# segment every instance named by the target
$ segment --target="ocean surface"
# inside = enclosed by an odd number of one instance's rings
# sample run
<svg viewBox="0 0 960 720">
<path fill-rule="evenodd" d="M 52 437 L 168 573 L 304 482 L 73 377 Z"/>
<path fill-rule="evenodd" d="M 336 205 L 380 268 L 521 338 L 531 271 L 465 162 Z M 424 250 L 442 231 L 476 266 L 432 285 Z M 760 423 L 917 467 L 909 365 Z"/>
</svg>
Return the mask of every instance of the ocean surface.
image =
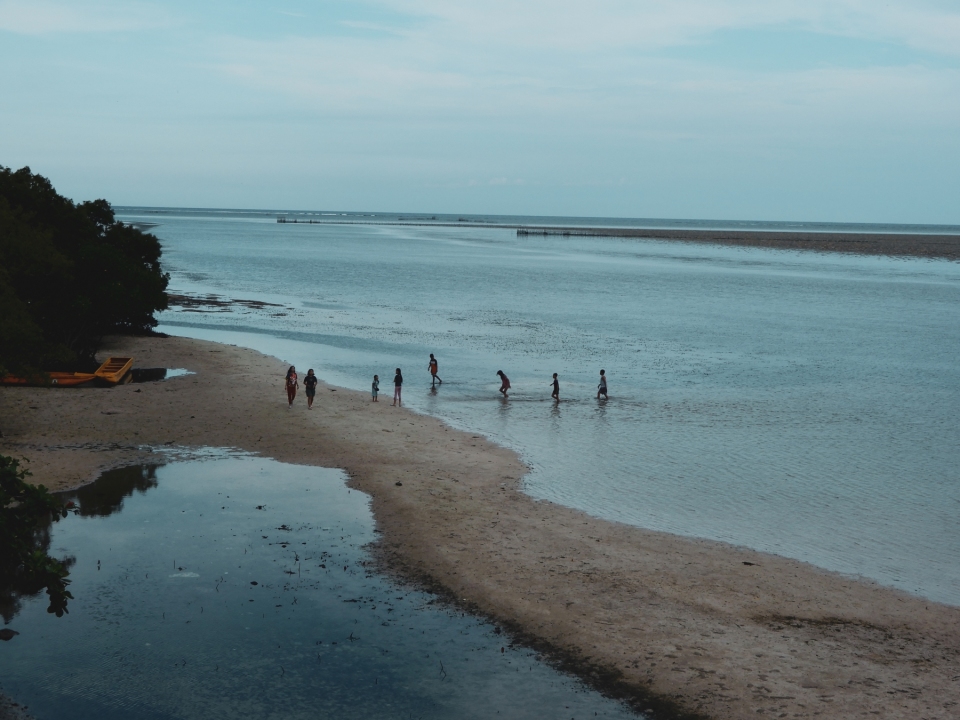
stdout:
<svg viewBox="0 0 960 720">
<path fill-rule="evenodd" d="M 120 220 L 156 224 L 174 294 L 266 303 L 175 306 L 160 317 L 163 331 L 257 348 L 345 387 L 368 391 L 373 374 L 380 374 L 382 399 L 390 400 L 394 367 L 404 369 L 404 404 L 515 448 L 532 468 L 524 487 L 529 494 L 636 526 L 734 543 L 799 559 L 842 573 L 864 576 L 935 600 L 960 605 L 960 264 L 950 261 L 857 256 L 632 239 L 523 236 L 496 224 L 576 224 L 894 232 L 960 232 L 959 228 L 783 223 L 730 223 L 554 218 L 518 218 L 119 208 Z M 431 351 L 438 359 L 443 385 L 432 389 L 426 362 Z M 600 368 L 609 377 L 609 401 L 595 399 Z M 500 368 L 510 377 L 514 389 L 506 400 L 497 393 Z M 561 403 L 549 399 L 553 372 L 559 373 Z"/>
</svg>

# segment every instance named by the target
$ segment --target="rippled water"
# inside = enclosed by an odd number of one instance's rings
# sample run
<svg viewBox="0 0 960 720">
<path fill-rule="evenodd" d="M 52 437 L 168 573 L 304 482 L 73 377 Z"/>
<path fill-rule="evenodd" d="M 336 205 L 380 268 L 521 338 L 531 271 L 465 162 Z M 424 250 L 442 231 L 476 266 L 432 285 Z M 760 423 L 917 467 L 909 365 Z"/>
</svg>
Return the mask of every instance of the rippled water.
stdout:
<svg viewBox="0 0 960 720">
<path fill-rule="evenodd" d="M 246 345 L 277 355 L 338 384 L 365 390 L 376 372 L 387 395 L 395 366 L 404 368 L 406 403 L 517 448 L 534 469 L 525 486 L 529 493 L 625 523 L 750 546 L 870 578 L 942 601 L 960 604 L 960 434 L 957 423 L 960 404 L 960 263 L 823 254 L 626 239 L 517 237 L 511 230 L 476 227 L 276 224 L 274 218 L 173 211 L 148 215 L 131 212 L 126 218 L 157 222 L 174 291 L 277 303 L 276 307 L 180 308 L 162 315 L 163 330 Z M 444 384 L 434 393 L 426 367 L 429 351 L 437 354 Z M 498 368 L 510 376 L 514 390 L 506 402 L 496 393 Z M 599 368 L 609 375 L 610 401 L 595 400 Z M 559 372 L 562 403 L 550 402 L 551 373 Z"/>
<path fill-rule="evenodd" d="M 0 673 L 4 691 L 29 707 L 34 717 L 64 720 L 255 718 L 568 718 L 627 718 L 639 716 L 547 667 L 532 651 L 514 646 L 491 625 L 437 603 L 432 595 L 403 588 L 374 573 L 363 546 L 375 540 L 368 496 L 346 488 L 342 471 L 282 464 L 261 458 L 213 456 L 210 460 L 121 469 L 72 495 L 81 512 L 53 526 L 52 553 L 73 556 L 70 613 L 59 619 L 46 613 L 46 598 L 26 599 L 10 626 L 21 634 L 0 647 Z"/>
</svg>

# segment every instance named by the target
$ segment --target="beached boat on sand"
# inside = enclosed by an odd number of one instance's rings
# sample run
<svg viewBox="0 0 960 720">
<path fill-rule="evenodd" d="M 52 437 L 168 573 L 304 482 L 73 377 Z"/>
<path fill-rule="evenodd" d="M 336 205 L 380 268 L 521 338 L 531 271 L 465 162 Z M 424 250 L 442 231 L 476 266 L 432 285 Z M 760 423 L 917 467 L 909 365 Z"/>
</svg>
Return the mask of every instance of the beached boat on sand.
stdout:
<svg viewBox="0 0 960 720">
<path fill-rule="evenodd" d="M 89 373 L 50 372 L 46 374 L 49 378 L 49 384 L 53 386 L 68 387 L 81 385 L 90 382 L 95 378 L 95 374 Z M 0 384 L 7 385 L 38 385 L 42 386 L 48 384 L 41 380 L 8 375 L 0 378 Z"/>
<path fill-rule="evenodd" d="M 109 357 L 98 369 L 95 373 L 96 378 L 111 384 L 115 384 L 120 383 L 131 369 L 133 362 L 133 357 Z"/>
<path fill-rule="evenodd" d="M 95 380 L 112 385 L 122 382 L 132 370 L 133 357 L 109 357 L 94 373 L 64 372 L 46 372 L 47 381 L 42 377 L 26 377 L 7 375 L 0 378 L 0 385 L 20 385 L 69 387 L 81 385 Z"/>
</svg>

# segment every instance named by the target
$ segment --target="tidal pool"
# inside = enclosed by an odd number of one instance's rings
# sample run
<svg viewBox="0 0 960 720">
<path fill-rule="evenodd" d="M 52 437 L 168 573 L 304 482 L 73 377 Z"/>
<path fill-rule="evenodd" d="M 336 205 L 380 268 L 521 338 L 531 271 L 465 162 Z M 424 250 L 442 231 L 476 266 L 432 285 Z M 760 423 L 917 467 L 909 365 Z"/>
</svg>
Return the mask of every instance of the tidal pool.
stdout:
<svg viewBox="0 0 960 720">
<path fill-rule="evenodd" d="M 60 619 L 46 613 L 46 597 L 25 597 L 8 626 L 21 634 L 0 646 L 2 688 L 40 720 L 135 718 L 637 718 L 636 714 L 540 661 L 532 650 L 511 646 L 508 638 L 490 623 L 457 611 L 429 594 L 402 586 L 373 570 L 366 546 L 377 538 L 367 496 L 347 488 L 343 471 L 283 464 L 272 460 L 222 453 L 210 459 L 126 468 L 105 473 L 97 482 L 69 495 L 80 511 L 52 527 L 51 554 L 74 557 L 69 613 Z"/>
</svg>

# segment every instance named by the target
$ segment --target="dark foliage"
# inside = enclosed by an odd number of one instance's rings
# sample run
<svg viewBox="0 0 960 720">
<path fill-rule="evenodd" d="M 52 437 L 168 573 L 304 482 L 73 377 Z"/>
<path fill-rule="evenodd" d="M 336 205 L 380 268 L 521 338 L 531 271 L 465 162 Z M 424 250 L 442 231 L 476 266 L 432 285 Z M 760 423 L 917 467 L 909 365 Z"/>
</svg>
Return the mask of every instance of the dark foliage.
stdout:
<svg viewBox="0 0 960 720">
<path fill-rule="evenodd" d="M 46 588 L 49 599 L 48 612 L 61 616 L 67 611 L 67 601 L 73 597 L 67 589 L 70 560 L 58 560 L 48 555 L 50 523 L 68 515 L 69 509 L 48 493 L 44 486 L 35 486 L 26 482 L 27 472 L 20 468 L 16 459 L 0 455 L 0 613 L 7 623 L 17 611 L 20 597 L 36 594 Z"/>
<path fill-rule="evenodd" d="M 156 326 L 154 313 L 167 307 L 166 289 L 169 278 L 160 267 L 161 247 L 156 237 L 116 221 L 111 207 L 104 199 L 76 204 L 57 193 L 49 181 L 25 168 L 15 171 L 0 166 L 0 372 L 34 373 L 39 370 L 74 369 L 91 363 L 104 335 L 115 333 L 146 333 Z"/>
</svg>

